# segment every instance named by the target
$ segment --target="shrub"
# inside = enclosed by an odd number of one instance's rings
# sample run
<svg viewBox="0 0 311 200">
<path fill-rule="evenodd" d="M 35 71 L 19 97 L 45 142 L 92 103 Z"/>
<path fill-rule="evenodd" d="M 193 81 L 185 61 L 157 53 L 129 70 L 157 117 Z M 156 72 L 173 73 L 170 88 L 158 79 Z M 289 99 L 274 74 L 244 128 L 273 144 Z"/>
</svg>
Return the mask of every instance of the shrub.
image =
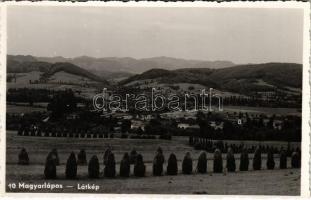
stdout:
<svg viewBox="0 0 311 200">
<path fill-rule="evenodd" d="M 267 155 L 267 164 L 266 162 L 267 166 L 267 169 L 274 169 L 275 165 L 274 156 L 272 151 L 269 151 Z"/>
<path fill-rule="evenodd" d="M 66 168 L 65 175 L 66 173 L 66 178 L 72 179 L 76 178 L 77 174 L 77 163 L 76 158 L 74 152 L 71 152 L 71 153 L 68 159 L 67 158 Z"/>
<path fill-rule="evenodd" d="M 50 153 L 47 157 L 45 165 L 44 174 L 46 179 L 55 179 L 56 177 L 56 168 L 55 155 Z"/>
<path fill-rule="evenodd" d="M 168 158 L 167 173 L 169 175 L 177 175 L 178 170 L 177 159 L 175 155 L 176 154 L 171 153 L 169 159 Z"/>
<path fill-rule="evenodd" d="M 260 170 L 261 168 L 261 152 L 259 148 L 258 147 L 255 151 L 253 161 L 253 169 L 256 170 Z"/>
<path fill-rule="evenodd" d="M 214 153 L 214 158 L 213 169 L 214 173 L 222 173 L 223 169 L 223 163 L 221 151 L 218 149 L 216 149 Z"/>
<path fill-rule="evenodd" d="M 137 177 L 144 177 L 145 175 L 145 166 L 144 164 L 142 155 L 138 154 L 136 160 L 136 162 L 134 166 L 134 175 Z"/>
<path fill-rule="evenodd" d="M 183 160 L 182 165 L 182 170 L 183 174 L 191 174 L 193 169 L 192 164 L 192 160 L 191 156 L 189 152 L 187 152 Z"/>
<path fill-rule="evenodd" d="M 89 178 L 98 178 L 99 176 L 99 161 L 96 155 L 95 155 L 90 159 L 88 167 L 88 174 Z"/>
<path fill-rule="evenodd" d="M 244 148 L 241 154 L 240 159 L 240 171 L 248 171 L 249 165 L 249 161 L 248 152 L 246 148 Z"/>
<path fill-rule="evenodd" d="M 27 152 L 25 148 L 22 148 L 22 149 L 19 154 L 18 157 L 18 164 L 23 165 L 29 165 L 29 157 Z"/>
<path fill-rule="evenodd" d="M 207 171 L 207 156 L 205 152 L 202 152 L 199 157 L 198 159 L 197 168 L 198 173 L 206 173 Z"/>
<path fill-rule="evenodd" d="M 105 164 L 104 172 L 104 176 L 107 177 L 111 178 L 115 177 L 116 172 L 115 167 L 116 163 L 115 165 L 115 160 L 113 152 L 112 154 L 111 152 L 108 156 L 106 166 Z"/>
<path fill-rule="evenodd" d="M 163 166 L 164 160 L 165 160 L 163 155 L 162 150 L 163 149 L 159 148 L 155 157 L 153 161 L 153 175 L 156 176 L 161 176 L 163 172 Z"/>
<path fill-rule="evenodd" d="M 125 153 L 122 160 L 121 159 L 120 168 L 120 176 L 123 177 L 129 177 L 130 171 L 130 161 L 128 153 Z"/>
<path fill-rule="evenodd" d="M 287 156 L 285 151 L 283 150 L 281 150 L 280 155 L 280 169 L 286 169 L 287 167 Z"/>
<path fill-rule="evenodd" d="M 80 165 L 86 165 L 87 163 L 86 153 L 84 149 L 82 149 L 78 154 L 78 159 L 77 164 Z"/>
<path fill-rule="evenodd" d="M 226 159 L 227 163 L 227 168 L 228 172 L 235 172 L 236 168 L 235 157 L 234 158 L 234 153 L 231 147 L 230 149 L 229 147 Z"/>
</svg>

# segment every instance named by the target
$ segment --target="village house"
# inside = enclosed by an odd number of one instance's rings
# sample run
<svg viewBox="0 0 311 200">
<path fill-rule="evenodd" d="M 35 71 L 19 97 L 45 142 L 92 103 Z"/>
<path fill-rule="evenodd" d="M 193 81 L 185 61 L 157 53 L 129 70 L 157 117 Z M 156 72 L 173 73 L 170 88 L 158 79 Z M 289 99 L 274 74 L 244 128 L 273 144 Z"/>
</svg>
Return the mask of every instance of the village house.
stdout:
<svg viewBox="0 0 311 200">
<path fill-rule="evenodd" d="M 273 120 L 273 128 L 277 130 L 282 130 L 283 126 L 283 121 L 279 120 Z"/>
<path fill-rule="evenodd" d="M 156 117 L 150 114 L 143 114 L 141 115 L 137 115 L 136 114 L 135 119 L 143 120 L 144 121 L 148 121 L 155 118 Z"/>
<path fill-rule="evenodd" d="M 80 116 L 76 113 L 70 113 L 72 114 L 68 114 L 66 117 L 67 120 L 73 120 L 78 118 Z"/>
<path fill-rule="evenodd" d="M 184 129 L 200 129 L 200 126 L 196 124 L 192 125 L 187 123 L 180 123 L 176 126 L 179 128 Z"/>
<path fill-rule="evenodd" d="M 132 119 L 131 122 L 131 129 L 136 130 L 140 128 L 143 130 L 145 130 L 145 122 L 137 119 Z"/>
<path fill-rule="evenodd" d="M 224 122 L 222 122 L 218 123 L 214 121 L 210 121 L 209 125 L 215 130 L 223 130 L 223 128 Z"/>
</svg>

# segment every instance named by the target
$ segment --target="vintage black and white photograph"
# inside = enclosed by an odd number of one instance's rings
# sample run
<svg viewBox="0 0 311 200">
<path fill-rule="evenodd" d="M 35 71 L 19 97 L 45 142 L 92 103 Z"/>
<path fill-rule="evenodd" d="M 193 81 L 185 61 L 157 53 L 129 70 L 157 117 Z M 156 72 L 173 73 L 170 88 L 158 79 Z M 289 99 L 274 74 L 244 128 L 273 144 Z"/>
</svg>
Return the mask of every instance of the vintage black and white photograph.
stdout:
<svg viewBox="0 0 311 200">
<path fill-rule="evenodd" d="M 5 187 L 7 193 L 89 193 L 112 194 L 190 194 L 221 195 L 301 195 L 301 173 L 302 159 L 302 110 L 303 88 L 303 66 L 304 22 L 304 8 L 239 7 L 131 6 L 90 6 L 8 5 L 7 10 L 6 107 L 6 136 Z"/>
</svg>

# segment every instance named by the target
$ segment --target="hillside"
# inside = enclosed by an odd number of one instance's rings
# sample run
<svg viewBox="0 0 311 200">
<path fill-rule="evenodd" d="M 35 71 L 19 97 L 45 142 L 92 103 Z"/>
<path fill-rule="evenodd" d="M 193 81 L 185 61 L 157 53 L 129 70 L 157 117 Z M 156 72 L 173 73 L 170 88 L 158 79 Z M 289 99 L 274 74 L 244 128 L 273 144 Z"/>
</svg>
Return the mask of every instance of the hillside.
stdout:
<svg viewBox="0 0 311 200">
<path fill-rule="evenodd" d="M 46 62 L 37 61 L 34 57 L 30 56 L 26 56 L 20 55 L 14 56 L 8 55 L 7 58 L 7 72 L 10 73 L 25 73 L 34 71 L 38 71 L 43 72 L 47 71 L 51 64 Z"/>
<path fill-rule="evenodd" d="M 7 72 L 10 73 L 25 73 L 34 71 L 45 72 L 50 68 L 51 64 L 46 62 L 41 62 L 35 61 L 31 62 L 25 61 L 27 62 L 20 62 L 13 60 L 7 60 Z"/>
<path fill-rule="evenodd" d="M 28 62 L 34 62 L 39 61 L 36 58 L 30 55 L 8 55 L 7 58 L 7 60 L 14 61 L 19 63 Z"/>
<path fill-rule="evenodd" d="M 108 84 L 108 82 L 96 75 L 95 75 L 88 71 L 72 64 L 70 63 L 54 63 L 56 64 L 52 64 L 48 71 L 45 72 L 42 76 L 43 79 L 47 79 L 53 75 L 58 72 L 66 72 L 66 73 L 84 77 L 88 78 L 94 81 L 100 82 Z"/>
<path fill-rule="evenodd" d="M 302 65 L 298 64 L 288 63 L 265 63 L 267 64 L 251 65 L 244 65 L 232 67 L 224 69 L 220 69 L 211 74 L 210 78 L 224 89 L 229 89 L 235 91 L 245 88 L 245 90 L 251 90 L 253 86 L 254 88 L 259 86 L 264 87 L 270 87 L 272 86 L 280 88 L 289 87 L 298 88 L 302 88 Z M 265 85 L 261 84 L 257 84 L 259 79 L 262 82 L 266 83 Z"/>
<path fill-rule="evenodd" d="M 289 63 L 268 63 L 264 64 L 242 65 L 220 69 L 214 69 L 202 68 L 170 70 L 158 69 L 153 69 L 138 75 L 129 78 L 121 82 L 121 84 L 125 85 L 135 81 L 152 79 L 157 81 L 159 83 L 184 83 L 201 84 L 207 87 L 211 87 L 232 92 L 247 93 L 253 90 L 263 90 L 275 88 L 283 88 L 287 87 L 298 88 L 302 88 L 302 65 Z"/>
<path fill-rule="evenodd" d="M 93 81 L 104 83 L 108 84 L 108 83 L 105 79 L 90 72 L 82 68 L 70 63 L 61 62 L 52 64 L 52 63 L 40 61 L 37 61 L 34 57 L 30 56 L 10 56 L 10 54 L 7 58 L 7 73 L 23 73 L 38 72 L 42 72 L 41 79 L 47 79 L 56 73 L 61 71 L 66 73 L 88 78 Z"/>
<path fill-rule="evenodd" d="M 134 74 L 127 72 L 120 71 L 118 72 L 113 72 L 102 70 L 91 70 L 89 71 L 104 79 L 110 81 L 110 80 L 114 80 L 125 79 L 130 77 L 134 75 Z"/>
</svg>

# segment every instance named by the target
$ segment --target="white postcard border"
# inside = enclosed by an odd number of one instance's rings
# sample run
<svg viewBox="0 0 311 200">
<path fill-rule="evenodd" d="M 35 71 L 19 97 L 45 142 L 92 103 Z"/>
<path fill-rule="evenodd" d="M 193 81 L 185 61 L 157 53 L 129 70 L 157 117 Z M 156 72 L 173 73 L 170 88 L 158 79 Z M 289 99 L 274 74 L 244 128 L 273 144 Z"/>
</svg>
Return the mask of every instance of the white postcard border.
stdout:
<svg viewBox="0 0 311 200">
<path fill-rule="evenodd" d="M 29 193 L 25 194 L 5 193 L 5 156 L 6 130 L 5 126 L 6 106 L 6 30 L 6 14 L 7 6 L 12 6 L 16 5 L 21 6 L 82 6 L 89 7 L 93 6 L 114 7 L 216 7 L 251 8 L 295 8 L 304 10 L 304 35 L 303 58 L 303 92 L 302 115 L 302 141 L 301 145 L 302 155 L 301 178 L 301 196 L 306 197 L 310 197 L 310 178 L 311 168 L 309 167 L 310 163 L 310 80 L 310 2 L 297 2 L 293 1 L 287 2 L 224 2 L 220 3 L 214 2 L 115 2 L 97 2 L 93 1 L 85 2 L 49 2 L 51 1 L 33 2 L 23 1 L 21 2 L 6 2 L 0 3 L 0 78 L 1 84 L 0 89 L 0 129 L 1 133 L 0 144 L 0 158 L 1 156 L 0 169 L 1 176 L 0 183 L 0 190 L 2 194 L 13 197 L 47 197 L 46 193 L 36 194 Z M 147 199 L 170 198 L 176 199 L 181 197 L 180 195 L 176 196 L 168 195 L 131 195 L 109 194 L 53 194 L 49 193 L 48 195 L 52 197 L 65 197 L 74 198 L 86 195 L 89 199 L 91 197 L 120 198 L 138 198 Z M 222 195 L 214 195 L 212 196 L 208 196 L 216 199 L 223 198 L 230 198 L 230 196 Z M 181 198 L 204 198 L 204 196 L 186 195 Z M 264 199 L 268 196 L 256 196 L 256 199 Z M 273 198 L 278 199 L 278 197 Z"/>
</svg>

